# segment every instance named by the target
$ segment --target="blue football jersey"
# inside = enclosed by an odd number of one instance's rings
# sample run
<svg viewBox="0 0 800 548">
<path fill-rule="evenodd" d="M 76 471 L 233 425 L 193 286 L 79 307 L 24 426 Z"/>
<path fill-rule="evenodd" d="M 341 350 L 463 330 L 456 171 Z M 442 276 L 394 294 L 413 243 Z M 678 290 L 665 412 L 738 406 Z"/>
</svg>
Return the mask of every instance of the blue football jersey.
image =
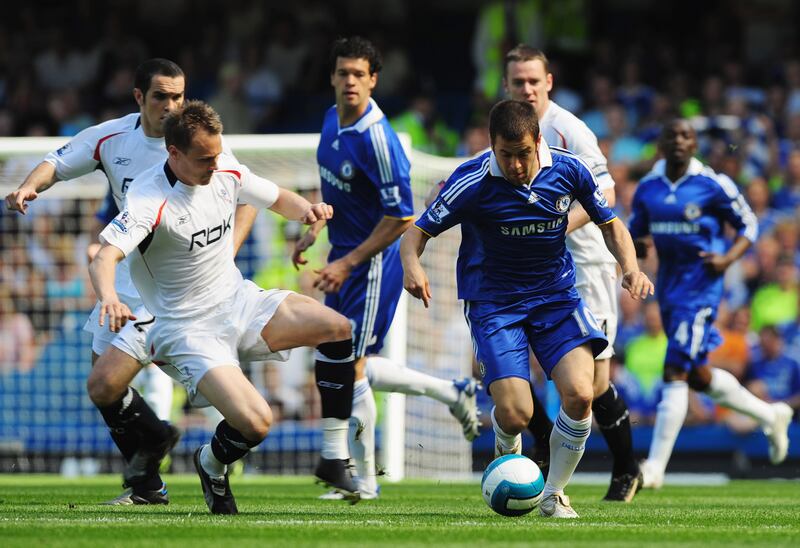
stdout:
<svg viewBox="0 0 800 548">
<path fill-rule="evenodd" d="M 334 207 L 333 218 L 327 222 L 331 245 L 351 248 L 360 245 L 371 233 L 380 220 L 385 216 L 407 220 L 413 216 L 413 197 L 410 184 L 410 165 L 398 138 L 383 113 L 371 98 L 368 109 L 355 124 L 340 128 L 335 105 L 326 112 L 317 153 L 323 200 Z"/>
<path fill-rule="evenodd" d="M 595 223 L 603 224 L 616 218 L 586 164 L 572 153 L 548 146 L 542 141 L 539 147 L 540 170 L 529 185 L 517 186 L 505 180 L 492 152 L 487 152 L 461 165 L 450 177 L 437 198 L 415 223 L 417 227 L 432 237 L 460 223 L 462 227 L 462 238 L 457 267 L 458 297 L 465 300 L 507 302 L 523 298 L 553 295 L 566 290 L 574 290 L 575 278 L 574 264 L 565 244 L 568 211 L 573 200 L 577 198 Z"/>
<path fill-rule="evenodd" d="M 729 223 L 742 235 L 754 242 L 757 236 L 757 220 L 733 181 L 725 175 L 716 173 L 696 159 L 692 159 L 686 174 L 674 183 L 665 176 L 665 163 L 662 159 L 656 163 L 652 171 L 640 181 L 632 201 L 632 214 L 629 221 L 631 235 L 635 238 L 652 235 L 659 261 L 659 267 L 656 284 L 656 295 L 662 306 L 682 306 L 689 307 L 718 306 L 723 290 L 723 277 L 704 265 L 699 252 L 725 253 L 728 245 L 723 234 L 724 222 Z"/>
</svg>

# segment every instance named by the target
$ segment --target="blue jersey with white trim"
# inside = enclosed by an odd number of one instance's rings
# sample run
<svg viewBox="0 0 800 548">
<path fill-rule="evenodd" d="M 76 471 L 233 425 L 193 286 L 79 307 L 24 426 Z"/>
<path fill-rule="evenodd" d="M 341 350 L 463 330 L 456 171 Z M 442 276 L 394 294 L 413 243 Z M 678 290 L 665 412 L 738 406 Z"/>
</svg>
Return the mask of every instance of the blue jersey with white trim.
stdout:
<svg viewBox="0 0 800 548">
<path fill-rule="evenodd" d="M 325 115 L 317 152 L 323 200 L 334 207 L 334 217 L 327 222 L 331 245 L 352 248 L 358 246 L 366 239 L 384 216 L 405 219 L 413 217 L 413 199 L 410 183 L 410 165 L 398 138 L 383 113 L 372 99 L 363 116 L 352 125 L 340 128 L 335 106 L 330 108 Z"/>
<path fill-rule="evenodd" d="M 566 151 L 549 147 L 542 141 L 538 149 L 540 170 L 529 185 L 515 186 L 503 177 L 492 152 L 487 152 L 461 165 L 450 177 L 437 198 L 416 222 L 416 226 L 430 236 L 435 236 L 460 222 L 462 229 L 462 240 L 457 265 L 458 297 L 465 300 L 507 302 L 522 298 L 554 295 L 567 290 L 574 291 L 575 277 L 574 264 L 565 244 L 568 211 L 573 200 L 577 199 L 595 222 L 601 224 L 612 221 L 615 217 L 589 169 L 578 157 Z"/>
<path fill-rule="evenodd" d="M 728 246 L 723 233 L 725 221 L 733 226 L 739 234 L 754 242 L 757 236 L 757 220 L 733 181 L 725 175 L 716 173 L 696 159 L 692 159 L 686 174 L 674 183 L 665 176 L 665 161 L 658 161 L 651 172 L 641 180 L 633 198 L 630 231 L 633 238 L 652 235 L 659 261 L 659 267 L 656 285 L 656 295 L 662 306 L 680 305 L 693 308 L 718 305 L 723 295 L 723 277 L 704 265 L 700 252 L 725 253 Z"/>
</svg>

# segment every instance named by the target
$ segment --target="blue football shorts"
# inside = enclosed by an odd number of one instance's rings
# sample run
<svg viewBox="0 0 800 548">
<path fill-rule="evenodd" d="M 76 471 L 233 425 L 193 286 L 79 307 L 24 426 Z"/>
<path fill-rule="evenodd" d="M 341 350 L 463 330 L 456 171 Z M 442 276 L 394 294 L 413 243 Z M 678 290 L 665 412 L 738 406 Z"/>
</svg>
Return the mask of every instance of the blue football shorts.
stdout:
<svg viewBox="0 0 800 548">
<path fill-rule="evenodd" d="M 484 385 L 489 387 L 494 380 L 516 376 L 530 381 L 529 345 L 549 379 L 556 365 L 569 351 L 588 342 L 594 356 L 598 356 L 608 346 L 608 340 L 590 311 L 579 298 L 566 296 L 562 299 L 544 298 L 532 298 L 513 303 L 502 303 L 483 301 L 468 301 L 465 305 L 465 315 L 472 334 L 474 347 Z"/>
<path fill-rule="evenodd" d="M 708 352 L 717 347 L 722 341 L 720 334 L 713 325 L 716 315 L 716 307 L 661 307 L 661 313 L 662 321 L 668 342 L 665 364 L 688 371 L 694 368 L 705 364 Z"/>
<path fill-rule="evenodd" d="M 325 304 L 347 317 L 352 324 L 355 356 L 360 357 L 377 353 L 382 349 L 385 337 L 393 319 L 397 305 L 403 289 L 403 272 L 399 254 L 399 245 L 395 243 L 368 261 L 356 267 L 347 279 L 338 293 L 326 294 Z M 328 261 L 332 262 L 348 253 L 351 249 L 334 247 L 329 254 Z"/>
</svg>

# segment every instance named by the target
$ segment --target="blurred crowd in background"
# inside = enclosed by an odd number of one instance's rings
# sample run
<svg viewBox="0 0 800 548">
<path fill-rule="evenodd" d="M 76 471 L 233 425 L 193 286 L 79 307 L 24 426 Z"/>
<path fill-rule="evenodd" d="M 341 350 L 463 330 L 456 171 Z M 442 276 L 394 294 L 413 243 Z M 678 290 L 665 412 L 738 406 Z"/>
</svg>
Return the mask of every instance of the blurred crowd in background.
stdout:
<svg viewBox="0 0 800 548">
<path fill-rule="evenodd" d="M 0 136 L 70 136 L 91 125 L 136 110 L 131 94 L 133 69 L 141 60 L 154 56 L 171 57 L 187 73 L 187 97 L 208 100 L 221 114 L 227 134 L 318 132 L 324 110 L 334 102 L 329 83 L 328 45 L 338 36 L 357 32 L 373 40 L 383 52 L 384 63 L 375 96 L 397 131 L 410 134 L 414 148 L 440 156 L 469 156 L 489 146 L 486 123 L 489 107 L 502 95 L 502 55 L 519 41 L 543 48 L 550 58 L 556 84 L 550 98 L 579 116 L 597 135 L 617 185 L 617 212 L 626 220 L 637 183 L 657 159 L 657 140 L 662 123 L 675 116 L 689 117 L 698 131 L 701 160 L 736 181 L 759 219 L 759 242 L 726 274 L 726 296 L 717 321 L 725 342 L 709 357 L 715 366 L 728 369 L 762 398 L 787 401 L 800 410 L 800 330 L 798 278 L 800 234 L 800 50 L 795 33 L 800 7 L 782 0 L 679 2 L 604 0 L 461 2 L 296 0 L 292 3 L 195 0 L 81 0 L 7 3 L 0 25 Z M 93 300 L 83 267 L 94 202 L 64 200 L 28 220 L 1 219 L 3 231 L 24 230 L 25 244 L 0 248 L 0 373 L 33 368 L 37 351 L 67 315 L 81 323 Z M 666 341 L 655 302 L 637 303 L 622 295 L 615 378 L 638 422 L 646 423 L 654 418 Z M 688 421 L 696 423 L 723 421 L 739 432 L 754 428 L 744 417 L 723 414 L 702 397 L 693 396 Z M 296 226 L 274 232 L 269 245 L 284 246 L 283 236 L 297 237 Z M 278 262 L 279 275 L 292 277 L 284 259 Z M 251 276 L 265 270 L 263 264 L 250 267 Z"/>
</svg>

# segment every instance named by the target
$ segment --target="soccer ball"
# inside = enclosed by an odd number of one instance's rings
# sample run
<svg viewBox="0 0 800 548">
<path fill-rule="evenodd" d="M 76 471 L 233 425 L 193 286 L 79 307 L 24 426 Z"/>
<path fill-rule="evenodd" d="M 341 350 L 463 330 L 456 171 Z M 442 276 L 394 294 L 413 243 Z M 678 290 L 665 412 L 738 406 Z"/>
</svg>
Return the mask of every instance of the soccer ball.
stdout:
<svg viewBox="0 0 800 548">
<path fill-rule="evenodd" d="M 540 470 L 536 464 L 525 456 L 514 454 L 510 454 L 499 457 L 489 464 L 482 477 L 481 486 L 483 497 L 488 506 L 498 513 L 505 516 L 519 516 L 529 513 L 538 506 L 542 498 L 545 482 Z"/>
</svg>

